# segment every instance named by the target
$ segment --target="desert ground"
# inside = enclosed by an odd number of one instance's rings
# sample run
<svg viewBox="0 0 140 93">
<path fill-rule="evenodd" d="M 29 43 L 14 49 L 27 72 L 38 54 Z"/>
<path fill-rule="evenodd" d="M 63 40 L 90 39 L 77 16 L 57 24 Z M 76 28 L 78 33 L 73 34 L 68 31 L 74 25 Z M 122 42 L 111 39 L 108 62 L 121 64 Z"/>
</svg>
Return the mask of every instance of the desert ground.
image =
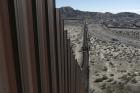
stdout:
<svg viewBox="0 0 140 93">
<path fill-rule="evenodd" d="M 92 22 L 88 22 L 88 34 L 90 50 L 89 53 L 89 93 L 140 93 L 140 29 L 131 29 L 113 28 L 109 28 L 103 25 Z M 70 38 L 72 47 L 76 58 L 79 64 L 80 65 L 82 61 L 82 48 L 81 50 L 83 43 L 83 24 L 79 22 L 69 22 L 65 23 L 65 28 L 68 32 L 68 38 Z"/>
</svg>

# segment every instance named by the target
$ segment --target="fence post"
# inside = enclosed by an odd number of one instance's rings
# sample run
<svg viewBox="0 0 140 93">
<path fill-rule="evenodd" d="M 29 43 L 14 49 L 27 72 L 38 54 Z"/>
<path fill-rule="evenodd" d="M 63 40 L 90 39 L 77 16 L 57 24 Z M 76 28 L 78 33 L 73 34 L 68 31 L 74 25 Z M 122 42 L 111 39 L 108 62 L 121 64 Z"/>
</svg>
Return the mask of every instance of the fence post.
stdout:
<svg viewBox="0 0 140 93">
<path fill-rule="evenodd" d="M 83 75 L 81 76 L 83 76 L 83 80 L 82 80 L 85 86 L 86 92 L 88 93 L 89 87 L 89 52 L 88 39 L 88 26 L 86 22 L 84 24 L 84 34 L 83 39 L 84 37 L 83 42 L 83 58 L 82 71 Z"/>
</svg>

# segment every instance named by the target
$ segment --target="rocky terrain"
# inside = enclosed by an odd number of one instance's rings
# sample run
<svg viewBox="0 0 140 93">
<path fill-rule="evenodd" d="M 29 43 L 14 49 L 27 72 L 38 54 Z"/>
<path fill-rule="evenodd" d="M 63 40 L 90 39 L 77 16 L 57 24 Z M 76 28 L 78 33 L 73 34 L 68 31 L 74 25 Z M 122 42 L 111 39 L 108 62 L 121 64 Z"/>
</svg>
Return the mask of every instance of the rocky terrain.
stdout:
<svg viewBox="0 0 140 93">
<path fill-rule="evenodd" d="M 87 12 L 83 12 L 78 10 L 74 10 L 68 8 L 68 10 L 63 9 L 63 12 L 71 12 L 71 14 L 71 15 L 62 14 L 66 17 L 70 16 L 75 17 L 78 15 L 75 13 L 83 13 L 82 16 L 84 17 L 88 24 L 88 30 L 89 28 L 88 35 L 89 33 L 88 38 L 90 39 L 89 44 L 90 48 L 89 55 L 89 71 L 90 69 L 89 78 L 89 93 L 140 93 L 140 30 L 138 25 L 139 15 L 132 13 L 122 13 L 118 14 L 104 13 L 96 13 L 98 16 L 91 16 L 91 13 Z M 81 22 L 77 21 L 70 21 L 65 23 L 65 28 L 68 32 L 68 36 L 71 40 L 71 44 L 79 64 L 82 62 L 82 52 L 81 50 L 83 42 L 83 26 Z M 112 19 L 115 17 L 110 17 L 110 16 L 111 15 L 120 17 L 117 19 Z M 107 21 L 109 20 L 117 20 L 115 21 Z M 100 17 L 99 19 L 96 19 L 96 17 Z M 109 15 L 107 18 L 106 19 L 106 15 Z M 73 14 L 72 10 L 75 14 Z M 99 16 L 101 15 L 103 16 L 101 17 Z M 117 25 L 115 24 L 118 23 Z"/>
<path fill-rule="evenodd" d="M 139 93 L 140 91 L 139 86 L 140 88 L 140 49 L 132 46 L 129 46 L 118 41 L 111 41 L 103 40 L 99 38 L 95 35 L 94 34 L 90 34 L 90 48 L 91 46 L 90 53 L 90 60 L 89 64 L 90 68 L 90 93 Z"/>
</svg>

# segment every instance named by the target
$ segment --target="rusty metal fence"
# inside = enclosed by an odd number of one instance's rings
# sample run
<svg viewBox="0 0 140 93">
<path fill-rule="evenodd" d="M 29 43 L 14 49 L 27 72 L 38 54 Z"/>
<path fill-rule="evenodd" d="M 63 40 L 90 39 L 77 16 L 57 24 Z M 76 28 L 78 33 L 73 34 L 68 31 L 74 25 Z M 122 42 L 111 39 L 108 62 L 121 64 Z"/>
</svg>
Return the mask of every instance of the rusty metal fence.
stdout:
<svg viewBox="0 0 140 93">
<path fill-rule="evenodd" d="M 85 59 L 81 68 L 76 61 L 70 44 L 70 40 L 67 37 L 67 31 L 64 31 L 64 25 L 62 20 L 60 16 L 59 9 L 56 10 L 54 0 L 0 0 L 0 93 L 88 93 L 88 53 L 87 46 L 83 48 L 83 52 Z M 87 45 L 87 42 L 84 44 Z M 85 39 L 87 35 L 86 33 Z"/>
</svg>

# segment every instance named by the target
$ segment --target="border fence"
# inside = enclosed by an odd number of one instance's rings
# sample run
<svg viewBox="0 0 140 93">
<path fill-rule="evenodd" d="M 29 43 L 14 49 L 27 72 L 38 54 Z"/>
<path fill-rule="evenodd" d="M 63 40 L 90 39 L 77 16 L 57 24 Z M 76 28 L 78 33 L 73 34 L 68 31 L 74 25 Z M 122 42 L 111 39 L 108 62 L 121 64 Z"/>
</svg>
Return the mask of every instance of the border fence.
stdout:
<svg viewBox="0 0 140 93">
<path fill-rule="evenodd" d="M 0 0 L 0 93 L 88 93 L 88 56 L 87 33 L 87 27 L 85 23 L 85 31 L 84 38 L 85 42 L 83 46 L 83 58 L 84 58 L 82 67 L 79 66 L 76 60 L 71 47 L 70 41 L 67 37 L 67 31 L 64 31 L 64 25 L 60 15 L 59 9 L 56 9 L 54 0 Z"/>
</svg>

